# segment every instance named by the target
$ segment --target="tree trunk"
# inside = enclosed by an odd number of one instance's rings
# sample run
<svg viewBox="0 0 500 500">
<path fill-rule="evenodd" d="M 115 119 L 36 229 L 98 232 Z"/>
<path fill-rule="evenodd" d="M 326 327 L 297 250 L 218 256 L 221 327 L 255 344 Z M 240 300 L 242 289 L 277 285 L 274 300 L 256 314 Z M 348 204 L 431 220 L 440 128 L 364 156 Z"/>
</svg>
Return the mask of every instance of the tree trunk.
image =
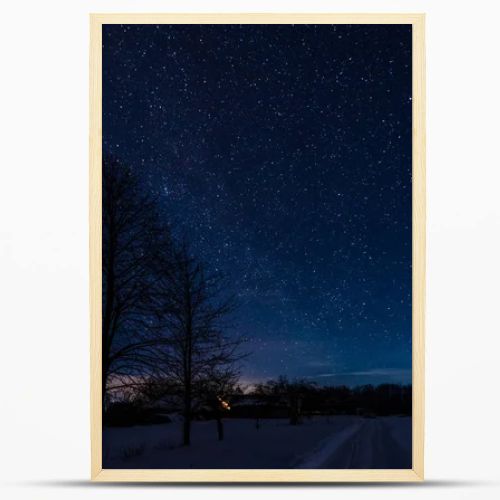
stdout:
<svg viewBox="0 0 500 500">
<path fill-rule="evenodd" d="M 217 414 L 216 420 L 217 422 L 217 426 L 218 440 L 221 441 L 224 439 L 224 431 L 222 419 L 221 420 L 220 414 Z"/>
<path fill-rule="evenodd" d="M 192 302 L 189 278 L 189 273 L 185 269 L 184 296 L 186 309 L 185 313 L 186 321 L 185 340 L 184 363 L 184 415 L 183 438 L 183 446 L 190 446 L 191 430 L 192 391 L 192 349 L 193 345 L 192 314 Z"/>
<path fill-rule="evenodd" d="M 105 297 L 106 304 L 103 312 L 102 323 L 102 384 L 102 406 L 104 412 L 104 406 L 106 394 L 106 386 L 110 365 L 111 347 L 114 335 L 113 331 L 114 327 L 113 316 L 114 312 L 115 298 L 114 247 L 113 238 L 110 237 L 109 247 L 107 254 L 107 271 Z"/>
<path fill-rule="evenodd" d="M 183 446 L 190 446 L 191 428 L 191 398 L 190 389 L 186 388 L 185 398 L 184 403 L 184 413 L 183 436 Z"/>
<path fill-rule="evenodd" d="M 298 425 L 300 422 L 300 407 L 301 403 L 299 398 L 295 397 L 292 397 L 290 403 L 290 425 Z"/>
<path fill-rule="evenodd" d="M 107 359 L 103 357 L 102 370 L 101 380 L 102 384 L 102 413 L 104 416 L 105 408 L 105 401 L 106 395 L 107 379 L 109 370 L 108 368 L 108 364 L 105 360 Z"/>
</svg>

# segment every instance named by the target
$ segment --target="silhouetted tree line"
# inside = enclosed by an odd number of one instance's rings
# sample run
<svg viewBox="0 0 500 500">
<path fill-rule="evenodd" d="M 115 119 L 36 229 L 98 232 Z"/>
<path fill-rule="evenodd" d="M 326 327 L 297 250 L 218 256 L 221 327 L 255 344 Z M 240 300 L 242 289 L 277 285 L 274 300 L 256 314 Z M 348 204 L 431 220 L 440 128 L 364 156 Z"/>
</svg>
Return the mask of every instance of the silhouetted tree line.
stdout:
<svg viewBox="0 0 500 500">
<path fill-rule="evenodd" d="M 412 385 L 384 384 L 353 387 L 343 386 L 320 386 L 307 380 L 290 381 L 285 377 L 258 384 L 244 391 L 238 384 L 238 378 L 222 372 L 219 377 L 215 375 L 195 385 L 192 398 L 191 419 L 216 419 L 218 438 L 223 439 L 222 415 L 226 418 L 254 418 L 256 428 L 260 428 L 260 419 L 271 418 L 287 418 L 290 425 L 298 426 L 312 416 L 356 415 L 366 417 L 397 415 L 410 416 L 412 408 Z M 175 381 L 166 379 L 162 381 L 154 380 L 137 387 L 124 398 L 112 405 L 110 418 L 114 425 L 131 425 L 139 423 L 160 423 L 170 420 L 165 414 L 176 411 L 176 399 L 182 395 Z"/>
<path fill-rule="evenodd" d="M 229 319 L 236 305 L 234 299 L 226 293 L 225 277 L 220 273 L 212 273 L 192 252 L 187 241 L 173 236 L 171 227 L 166 223 L 158 202 L 145 188 L 136 173 L 115 158 L 105 156 L 103 162 L 102 235 L 102 394 L 105 422 L 112 420 L 113 414 L 137 411 L 145 412 L 145 401 L 168 394 L 184 417 L 182 440 L 185 445 L 190 445 L 193 409 L 201 397 L 213 406 L 222 407 L 221 395 L 238 377 L 236 362 L 242 357 L 238 350 L 242 340 L 228 335 L 230 328 Z M 118 394 L 134 394 L 135 401 L 133 405 L 122 404 L 111 408 L 111 400 Z M 222 422 L 218 419 L 218 434 L 221 439 L 223 434 Z"/>
<path fill-rule="evenodd" d="M 345 414 L 366 416 L 403 415 L 411 415 L 412 407 L 412 385 L 383 384 L 377 385 L 365 385 L 352 388 L 347 386 L 320 386 L 307 380 L 290 381 L 285 377 L 281 377 L 276 380 L 258 384 L 252 390 L 241 396 L 236 396 L 231 417 L 240 417 L 244 416 L 255 418 L 288 417 L 291 425 L 297 425 L 301 423 L 304 417 L 315 415 L 326 415 Z"/>
</svg>

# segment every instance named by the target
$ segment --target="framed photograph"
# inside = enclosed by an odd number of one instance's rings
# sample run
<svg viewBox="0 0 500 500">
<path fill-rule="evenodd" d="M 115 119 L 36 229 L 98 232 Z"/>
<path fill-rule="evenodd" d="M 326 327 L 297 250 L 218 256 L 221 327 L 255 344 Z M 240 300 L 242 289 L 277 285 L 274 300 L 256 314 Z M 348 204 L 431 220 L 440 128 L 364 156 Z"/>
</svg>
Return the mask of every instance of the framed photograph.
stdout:
<svg viewBox="0 0 500 500">
<path fill-rule="evenodd" d="M 103 481 L 236 482 L 423 481 L 424 412 L 425 165 L 424 14 L 92 14 L 90 20 L 90 239 L 92 480 Z"/>
</svg>

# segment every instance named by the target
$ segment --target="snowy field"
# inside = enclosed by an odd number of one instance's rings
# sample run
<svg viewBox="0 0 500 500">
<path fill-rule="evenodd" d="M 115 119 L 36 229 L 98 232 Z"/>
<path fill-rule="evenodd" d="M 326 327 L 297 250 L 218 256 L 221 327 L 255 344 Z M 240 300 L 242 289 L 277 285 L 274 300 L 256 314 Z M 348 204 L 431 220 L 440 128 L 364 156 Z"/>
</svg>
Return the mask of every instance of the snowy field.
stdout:
<svg viewBox="0 0 500 500">
<path fill-rule="evenodd" d="M 307 418 L 301 426 L 290 426 L 286 419 L 273 419 L 261 420 L 257 430 L 254 419 L 228 419 L 224 421 L 225 439 L 221 442 L 217 440 L 215 421 L 193 422 L 191 447 L 180 447 L 181 422 L 157 425 L 103 429 L 103 468 L 110 468 L 342 468 L 411 468 L 411 417 L 389 417 L 367 418 L 352 416 Z"/>
</svg>

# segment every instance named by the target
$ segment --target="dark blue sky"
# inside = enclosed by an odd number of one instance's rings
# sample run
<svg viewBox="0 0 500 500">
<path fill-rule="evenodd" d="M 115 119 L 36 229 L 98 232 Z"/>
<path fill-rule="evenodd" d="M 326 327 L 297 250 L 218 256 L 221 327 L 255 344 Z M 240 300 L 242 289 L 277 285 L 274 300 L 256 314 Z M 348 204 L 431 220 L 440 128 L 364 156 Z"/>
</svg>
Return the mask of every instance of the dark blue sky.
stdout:
<svg viewBox="0 0 500 500">
<path fill-rule="evenodd" d="M 228 273 L 241 304 L 235 316 L 238 331 L 249 338 L 246 349 L 252 352 L 243 368 L 243 380 L 252 381 L 278 376 L 305 377 L 323 384 L 409 382 L 411 378 L 411 25 L 267 25 L 106 25 L 103 30 L 103 149 L 143 171 L 147 189 L 160 193 L 165 212 L 180 232 L 187 234 L 197 254 L 213 268 Z"/>
</svg>

